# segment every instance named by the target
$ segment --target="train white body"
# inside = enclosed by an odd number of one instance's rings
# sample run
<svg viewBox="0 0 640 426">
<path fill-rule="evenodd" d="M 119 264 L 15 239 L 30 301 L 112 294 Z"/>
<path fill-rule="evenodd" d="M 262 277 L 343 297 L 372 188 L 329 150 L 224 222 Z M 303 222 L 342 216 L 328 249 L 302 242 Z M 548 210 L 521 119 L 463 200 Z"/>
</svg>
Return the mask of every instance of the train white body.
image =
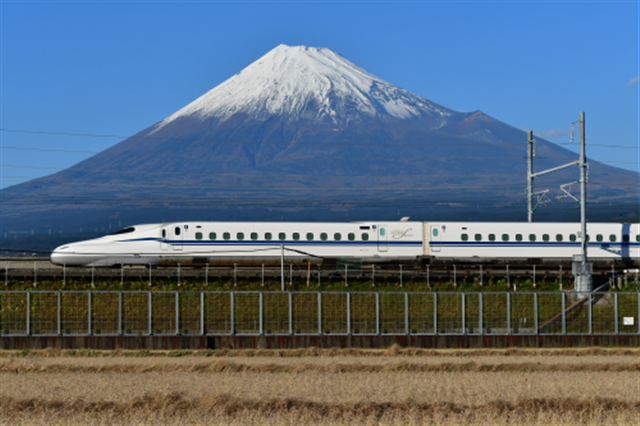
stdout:
<svg viewBox="0 0 640 426">
<path fill-rule="evenodd" d="M 429 245 L 429 254 L 436 258 L 465 259 L 482 258 L 510 260 L 517 259 L 571 260 L 581 254 L 580 223 L 498 223 L 432 222 L 424 225 L 429 227 L 429 236 L 425 238 Z M 604 261 L 628 259 L 637 261 L 640 257 L 640 224 L 604 223 L 587 223 L 588 258 L 593 261 Z"/>
<path fill-rule="evenodd" d="M 52 263 L 70 266 L 86 266 L 198 264 L 279 264 L 283 255 L 287 262 L 321 263 L 331 259 L 355 259 L 367 262 L 402 261 L 418 261 L 425 259 L 472 261 L 548 260 L 569 261 L 581 253 L 580 223 L 572 223 L 408 222 L 353 222 L 349 223 L 309 222 L 186 222 L 138 225 L 104 237 L 64 245 L 55 249 L 51 256 Z M 640 224 L 602 223 L 588 223 L 588 256 L 591 261 L 621 261 L 637 263 L 640 258 Z"/>
</svg>

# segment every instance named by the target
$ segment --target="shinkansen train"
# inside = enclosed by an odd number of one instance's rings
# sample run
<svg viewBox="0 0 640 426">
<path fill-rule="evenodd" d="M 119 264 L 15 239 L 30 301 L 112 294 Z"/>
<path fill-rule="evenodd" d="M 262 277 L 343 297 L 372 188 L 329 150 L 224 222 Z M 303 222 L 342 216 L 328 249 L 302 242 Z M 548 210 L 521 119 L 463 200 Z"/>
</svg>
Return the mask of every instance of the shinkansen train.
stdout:
<svg viewBox="0 0 640 426">
<path fill-rule="evenodd" d="M 436 260 L 466 262 L 514 261 L 539 263 L 557 261 L 570 261 L 581 254 L 580 223 L 509 223 L 382 221 L 378 222 L 323 223 L 284 222 L 183 222 L 136 225 L 100 238 L 67 244 L 56 248 L 51 255 L 51 262 L 58 265 L 107 267 L 123 265 L 243 265 L 278 264 L 286 258 L 286 263 L 334 263 L 340 259 L 368 262 L 419 262 L 426 263 Z M 588 258 L 593 263 L 619 261 L 632 265 L 640 263 L 640 224 L 612 223 L 589 223 L 587 227 Z"/>
</svg>

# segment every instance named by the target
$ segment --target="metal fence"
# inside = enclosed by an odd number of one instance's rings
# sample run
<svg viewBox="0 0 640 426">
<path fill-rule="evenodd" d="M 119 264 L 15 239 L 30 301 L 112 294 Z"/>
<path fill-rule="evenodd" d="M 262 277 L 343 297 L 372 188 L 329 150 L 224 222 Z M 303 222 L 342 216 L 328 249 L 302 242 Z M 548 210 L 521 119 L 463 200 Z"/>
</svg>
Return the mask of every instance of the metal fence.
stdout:
<svg viewBox="0 0 640 426">
<path fill-rule="evenodd" d="M 2 291 L 0 295 L 0 335 L 8 336 L 39 335 L 356 335 L 421 335 L 450 334 L 465 335 L 556 334 L 640 334 L 640 292 L 618 292 L 585 294 L 566 292 L 197 292 L 51 291 Z"/>
<path fill-rule="evenodd" d="M 352 282 L 369 282 L 375 287 L 376 283 L 397 283 L 401 288 L 403 283 L 420 282 L 428 286 L 449 283 L 455 287 L 471 283 L 482 286 L 499 282 L 507 288 L 518 290 L 521 284 L 531 285 L 534 292 L 538 283 L 556 282 L 561 290 L 570 288 L 573 284 L 571 264 L 544 265 L 511 264 L 497 265 L 469 264 L 400 265 L 364 265 L 343 260 L 334 265 L 289 264 L 274 266 L 259 265 L 253 266 L 236 265 L 230 266 L 214 266 L 210 265 L 166 267 L 125 266 L 121 268 L 71 267 L 53 265 L 47 260 L 13 259 L 9 261 L 0 261 L 0 279 L 4 280 L 5 290 L 17 284 L 32 285 L 35 290 L 43 283 L 55 284 L 80 283 L 93 286 L 98 282 L 120 283 L 147 282 L 150 286 L 157 283 L 181 285 L 181 283 L 202 283 L 206 285 L 211 281 L 231 281 L 236 285 L 242 279 L 258 282 L 282 283 L 280 288 L 284 290 L 294 284 L 319 287 L 328 282 L 343 282 L 346 287 Z M 636 283 L 626 290 L 640 291 L 640 269 L 623 269 L 612 264 L 609 269 L 602 266 L 593 270 L 601 283 L 609 282 L 610 286 L 620 288 Z"/>
</svg>

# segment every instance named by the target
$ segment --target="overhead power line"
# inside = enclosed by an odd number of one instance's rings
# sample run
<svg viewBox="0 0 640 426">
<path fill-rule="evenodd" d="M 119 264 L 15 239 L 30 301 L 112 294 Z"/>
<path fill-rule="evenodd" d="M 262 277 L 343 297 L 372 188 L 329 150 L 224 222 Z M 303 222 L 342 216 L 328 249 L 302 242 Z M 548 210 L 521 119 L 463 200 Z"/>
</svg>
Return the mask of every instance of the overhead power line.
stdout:
<svg viewBox="0 0 640 426">
<path fill-rule="evenodd" d="M 134 139 L 156 141 L 193 142 L 226 143 L 255 144 L 266 144 L 289 145 L 293 144 L 306 145 L 373 146 L 480 146 L 484 145 L 497 146 L 509 146 L 513 147 L 514 143 L 495 143 L 480 141 L 463 144 L 432 144 L 428 143 L 420 144 L 380 143 L 336 142 L 311 142 L 289 141 L 259 141 L 237 140 L 229 140 L 198 138 L 167 138 L 148 136 L 129 136 L 110 134 L 80 133 L 44 131 L 20 129 L 6 129 L 0 129 L 1 132 L 15 133 L 36 134 L 55 136 L 65 136 L 99 138 Z M 594 146 L 612 148 L 628 149 L 639 150 L 639 147 L 628 147 L 621 145 L 593 144 L 586 145 L 594 148 Z M 571 146 L 571 143 L 557 143 L 549 142 L 550 144 Z"/>
<path fill-rule="evenodd" d="M 170 158 L 175 158 L 196 159 L 200 160 L 207 159 L 239 159 L 244 160 L 249 159 L 268 160 L 281 159 L 278 155 L 269 156 L 263 155 L 242 156 L 236 155 L 194 155 L 176 154 L 148 153 L 125 151 L 118 152 L 74 150 L 26 147 L 5 146 L 1 149 L 40 152 L 80 153 L 91 154 L 97 154 L 115 156 L 163 157 Z M 345 157 L 339 156 L 319 157 L 315 156 L 299 157 L 287 157 L 287 161 L 299 161 L 303 160 L 322 161 L 351 161 L 368 162 L 381 161 L 388 162 L 407 161 L 416 162 L 439 161 L 468 161 L 491 160 L 505 160 L 524 159 L 524 156 L 506 157 L 490 157 L 486 156 L 480 157 L 404 157 L 397 158 L 387 157 L 383 158 L 369 157 Z M 596 160 L 600 163 L 609 164 L 638 164 L 638 162 L 626 162 L 613 160 L 605 161 Z M 553 157 L 553 160 L 564 161 L 571 161 L 574 157 L 564 157 Z M 551 160 L 551 158 L 538 156 L 537 160 Z M 67 169 L 57 168 L 59 170 L 65 170 Z"/>
</svg>

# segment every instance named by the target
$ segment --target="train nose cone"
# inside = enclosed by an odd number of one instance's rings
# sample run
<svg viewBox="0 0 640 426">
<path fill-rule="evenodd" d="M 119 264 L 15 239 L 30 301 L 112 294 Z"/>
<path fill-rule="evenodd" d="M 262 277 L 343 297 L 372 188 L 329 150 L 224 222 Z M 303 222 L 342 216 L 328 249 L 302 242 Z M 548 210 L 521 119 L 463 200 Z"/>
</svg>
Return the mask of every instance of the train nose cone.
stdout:
<svg viewBox="0 0 640 426">
<path fill-rule="evenodd" d="M 58 265 L 64 265 L 70 263 L 71 257 L 70 258 L 71 253 L 68 252 L 68 246 L 62 246 L 55 249 L 52 253 L 50 257 L 52 263 Z"/>
</svg>

